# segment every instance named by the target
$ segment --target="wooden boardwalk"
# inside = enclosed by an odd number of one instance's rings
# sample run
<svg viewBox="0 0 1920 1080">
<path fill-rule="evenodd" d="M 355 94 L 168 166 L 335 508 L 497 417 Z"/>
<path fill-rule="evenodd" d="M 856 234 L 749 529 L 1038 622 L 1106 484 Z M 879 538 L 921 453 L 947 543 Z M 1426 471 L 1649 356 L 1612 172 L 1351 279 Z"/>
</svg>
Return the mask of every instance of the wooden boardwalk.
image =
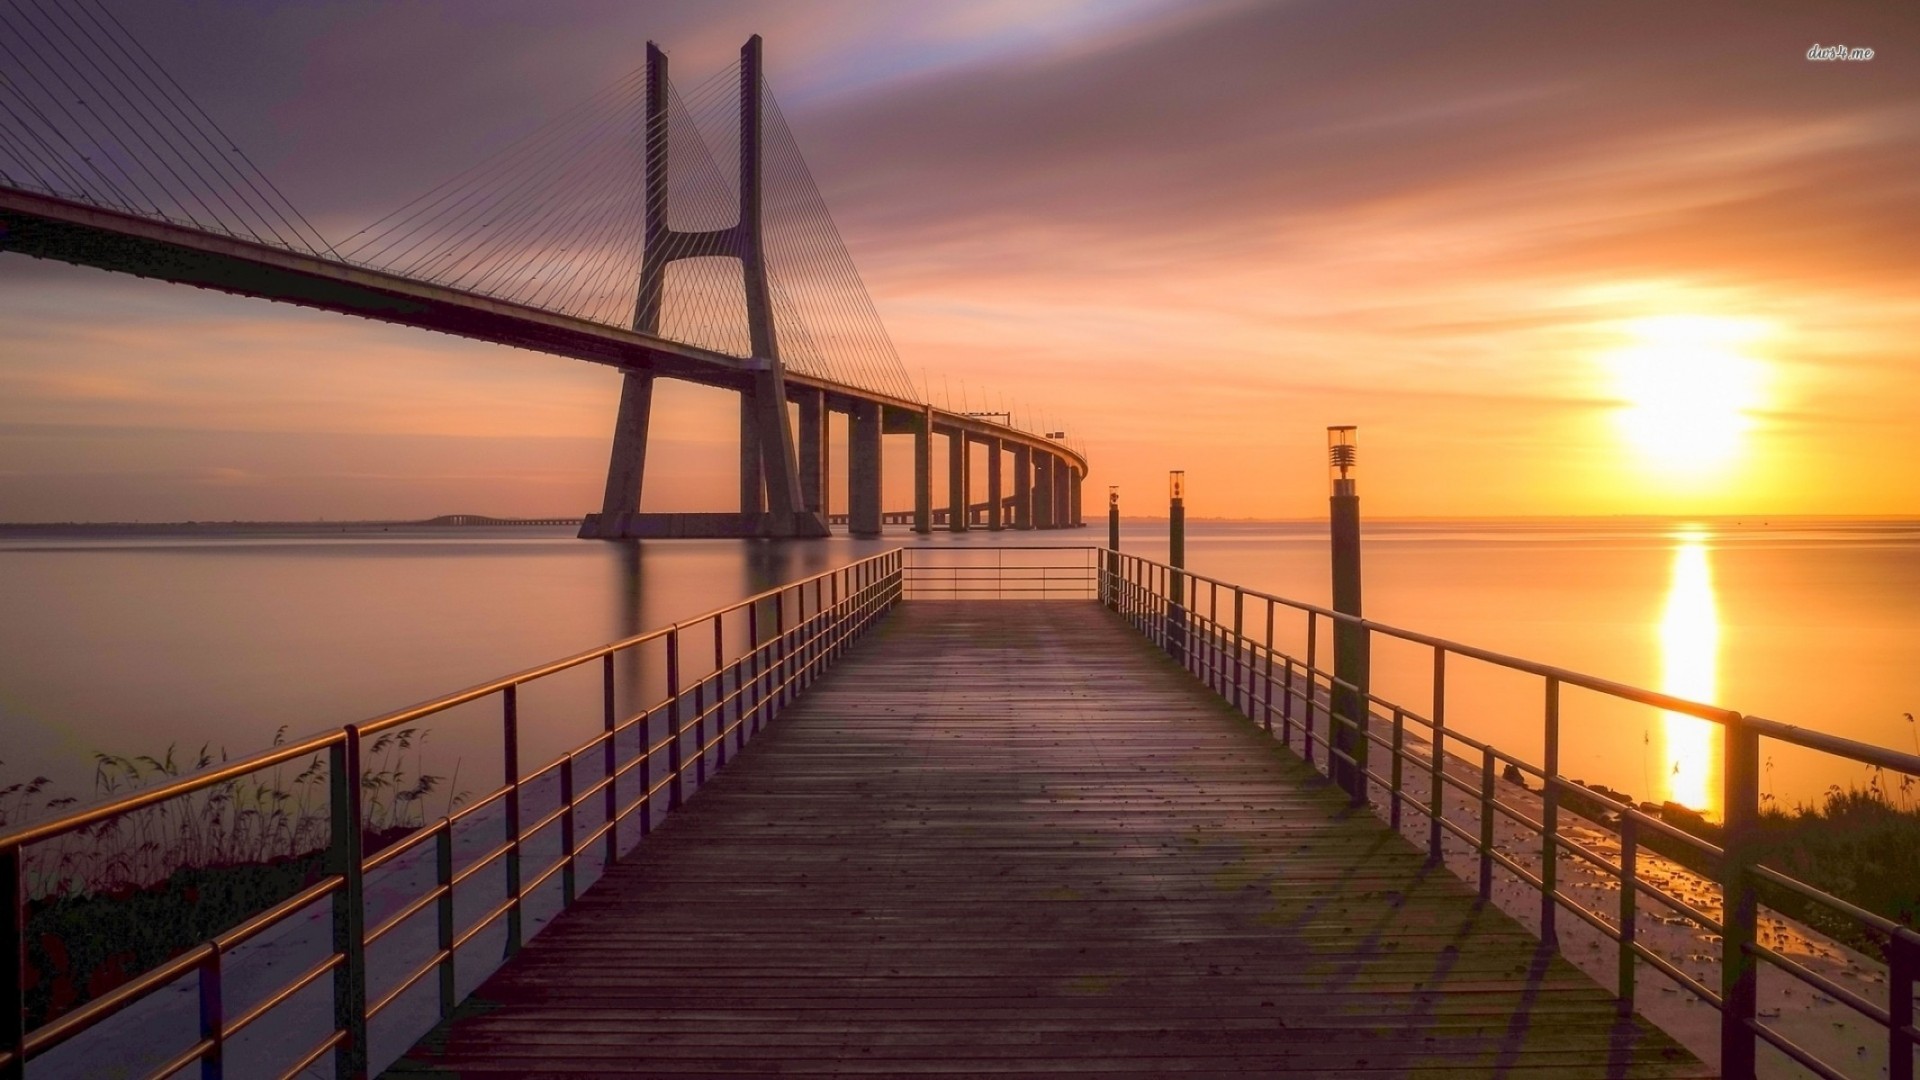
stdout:
<svg viewBox="0 0 1920 1080">
<path fill-rule="evenodd" d="M 973 603 L 907 601 L 740 757 L 395 1067 L 408 1075 L 882 1076 L 1115 1075 L 1702 1077 L 1709 1071 L 1645 1022 L 1618 1018 L 1611 997 L 1467 889 L 1276 746 L 1093 602 Z"/>
</svg>

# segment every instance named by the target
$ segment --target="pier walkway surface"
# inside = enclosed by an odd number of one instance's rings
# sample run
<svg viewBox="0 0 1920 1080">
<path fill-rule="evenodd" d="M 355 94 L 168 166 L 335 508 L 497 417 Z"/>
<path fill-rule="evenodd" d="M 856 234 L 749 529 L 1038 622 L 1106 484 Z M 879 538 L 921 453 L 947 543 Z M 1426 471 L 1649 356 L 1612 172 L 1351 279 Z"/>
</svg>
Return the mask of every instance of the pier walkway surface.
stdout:
<svg viewBox="0 0 1920 1080">
<path fill-rule="evenodd" d="M 911 602 L 900 605 L 722 773 L 500 970 L 389 1075 L 1116 1075 L 1700 1077 L 1711 1072 L 1644 1020 L 1618 1017 L 1613 998 L 1460 882 L 1269 739 L 1096 602 Z"/>
</svg>

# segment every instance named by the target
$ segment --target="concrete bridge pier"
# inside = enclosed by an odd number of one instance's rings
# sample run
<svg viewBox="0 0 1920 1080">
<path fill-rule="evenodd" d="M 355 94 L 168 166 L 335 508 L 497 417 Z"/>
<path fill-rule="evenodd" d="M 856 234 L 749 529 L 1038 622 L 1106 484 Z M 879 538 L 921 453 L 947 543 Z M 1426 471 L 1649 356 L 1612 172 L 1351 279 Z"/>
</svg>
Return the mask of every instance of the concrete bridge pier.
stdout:
<svg viewBox="0 0 1920 1080">
<path fill-rule="evenodd" d="M 860 402 L 854 406 L 849 422 L 848 477 L 848 530 L 853 536 L 878 536 L 882 528 L 882 485 L 881 458 L 883 423 L 882 408 L 878 403 Z"/>
<path fill-rule="evenodd" d="M 828 453 L 830 412 L 824 390 L 800 389 L 791 393 L 798 406 L 798 450 L 801 501 L 804 509 L 823 514 L 827 509 L 830 486 Z"/>
<path fill-rule="evenodd" d="M 1017 530 L 1030 530 L 1034 528 L 1033 465 L 1033 453 L 1031 448 L 1023 445 L 1016 445 L 1013 449 L 1014 468 L 1013 527 Z"/>
<path fill-rule="evenodd" d="M 1069 465 L 1066 468 L 1067 481 L 1068 505 L 1067 522 L 1072 527 L 1080 527 L 1085 524 L 1082 516 L 1081 495 L 1082 475 Z"/>
<path fill-rule="evenodd" d="M 913 531 L 919 534 L 930 534 L 932 530 L 931 461 L 932 413 L 930 404 L 923 411 L 914 430 L 915 488 L 915 498 L 913 520 Z"/>
<path fill-rule="evenodd" d="M 970 475 L 969 442 L 965 431 L 955 428 L 949 435 L 948 469 L 949 475 L 948 530 L 955 533 L 969 531 L 969 483 Z"/>
<path fill-rule="evenodd" d="M 1056 527 L 1055 511 L 1056 505 L 1053 493 L 1056 472 L 1054 455 L 1042 452 L 1036 455 L 1033 500 L 1034 528 L 1049 529 Z"/>
<path fill-rule="evenodd" d="M 983 440 L 987 448 L 987 498 L 986 527 L 991 531 L 1003 531 L 1005 514 L 1002 471 L 1002 444 L 998 438 L 988 438 Z"/>
</svg>

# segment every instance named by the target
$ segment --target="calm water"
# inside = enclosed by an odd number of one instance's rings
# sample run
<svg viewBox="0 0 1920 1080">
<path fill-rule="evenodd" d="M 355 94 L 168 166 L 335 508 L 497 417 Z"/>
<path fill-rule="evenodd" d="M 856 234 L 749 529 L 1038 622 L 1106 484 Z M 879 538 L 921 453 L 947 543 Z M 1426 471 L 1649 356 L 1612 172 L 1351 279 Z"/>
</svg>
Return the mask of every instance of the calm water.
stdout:
<svg viewBox="0 0 1920 1080">
<path fill-rule="evenodd" d="M 898 544 L 973 546 L 1100 543 L 1101 528 L 1069 533 L 798 542 L 681 541 L 628 547 L 573 540 L 563 529 L 175 539 L 0 539 L 0 786 L 43 773 L 75 795 L 91 790 L 94 752 L 193 756 L 204 745 L 238 755 L 264 747 L 282 725 L 295 735 L 350 722 L 718 606 L 759 589 Z M 1604 521 L 1369 523 L 1365 551 L 1367 614 L 1386 622 L 1901 749 L 1917 749 L 1906 714 L 1920 708 L 1920 522 L 1798 521 L 1773 523 Z M 1649 797 L 1714 808 L 1718 749 L 1708 725 L 1568 693 L 1563 771 Z M 1310 523 L 1194 523 L 1187 562 L 1195 571 L 1308 601 L 1327 598 L 1325 527 Z M 1449 722 L 1539 760 L 1539 682 L 1462 665 L 1449 671 Z M 471 710 L 435 721 L 418 764 L 478 791 L 498 777 L 497 719 Z M 526 762 L 542 762 L 597 730 L 596 685 L 593 672 L 527 701 Z M 1832 783 L 1865 783 L 1861 770 L 1769 749 L 1768 791 L 1784 801 L 1813 797 Z M 1430 700 L 1427 653 L 1378 644 L 1375 687 L 1425 712 Z M 1122 546 L 1153 558 L 1166 555 L 1165 523 L 1127 521 Z M 1299 648 L 1304 628 L 1283 618 L 1276 635 Z"/>
</svg>

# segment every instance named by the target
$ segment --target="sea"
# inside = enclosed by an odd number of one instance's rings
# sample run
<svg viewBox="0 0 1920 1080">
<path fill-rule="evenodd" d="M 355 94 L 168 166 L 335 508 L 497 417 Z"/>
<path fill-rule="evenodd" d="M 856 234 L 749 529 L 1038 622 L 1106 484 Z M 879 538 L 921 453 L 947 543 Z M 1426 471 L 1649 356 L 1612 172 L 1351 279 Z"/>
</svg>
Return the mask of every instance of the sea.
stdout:
<svg viewBox="0 0 1920 1080">
<path fill-rule="evenodd" d="M 88 802 L 127 781 L 126 763 L 147 774 L 259 751 L 277 740 L 345 725 L 716 608 L 775 585 L 897 546 L 938 555 L 1106 543 L 1104 521 L 1081 530 L 917 535 L 900 528 L 874 540 L 582 542 L 565 526 L 314 525 L 280 530 L 15 530 L 0 532 L 0 789 L 44 778 L 30 799 L 18 788 L 0 802 L 15 825 L 57 794 Z M 1367 520 L 1362 531 L 1364 614 L 1394 627 L 1882 746 L 1920 754 L 1920 520 L 1586 518 L 1505 520 Z M 1719 812 L 1721 743 L 1717 725 L 1569 687 L 1559 691 L 1561 772 L 1645 799 Z M 1188 521 L 1185 560 L 1190 571 L 1250 591 L 1245 625 L 1264 633 L 1264 594 L 1325 605 L 1331 590 L 1325 521 Z M 1445 705 L 1447 725 L 1536 763 L 1544 751 L 1545 680 L 1457 655 L 1449 659 Z M 441 795 L 489 790 L 501 775 L 498 713 L 468 707 L 422 723 L 395 767 L 438 776 Z M 522 767 L 538 765 L 591 737 L 601 721 L 594 672 L 583 671 L 573 684 L 523 706 Z M 1766 743 L 1762 797 L 1776 805 L 1816 804 L 1829 789 L 1899 784 L 1847 760 Z M 1433 714 L 1432 649 L 1380 634 L 1372 642 L 1372 689 L 1418 718 Z M 1121 522 L 1121 549 L 1158 561 L 1168 557 L 1167 521 L 1128 518 Z M 1276 645 L 1304 653 L 1306 620 L 1291 608 L 1276 607 Z"/>
</svg>

